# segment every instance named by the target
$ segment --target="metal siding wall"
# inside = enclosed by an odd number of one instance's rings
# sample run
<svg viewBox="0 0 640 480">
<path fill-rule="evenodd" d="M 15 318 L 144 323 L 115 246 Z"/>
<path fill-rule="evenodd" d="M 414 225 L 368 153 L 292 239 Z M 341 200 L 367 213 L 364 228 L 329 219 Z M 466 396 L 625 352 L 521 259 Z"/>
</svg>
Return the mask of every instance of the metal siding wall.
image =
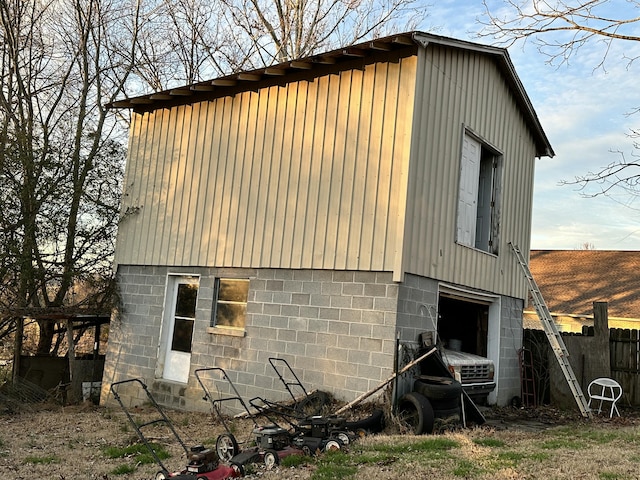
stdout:
<svg viewBox="0 0 640 480">
<path fill-rule="evenodd" d="M 430 46 L 425 51 L 421 50 L 418 71 L 423 90 L 415 95 L 422 97 L 422 103 L 417 102 L 414 131 L 420 138 L 414 139 L 412 157 L 408 201 L 405 270 L 423 276 L 521 298 L 526 294 L 526 287 L 507 242 L 519 243 L 524 250 L 529 246 L 535 149 L 532 137 L 502 75 L 490 58 L 470 52 Z M 502 208 L 499 255 L 495 257 L 455 243 L 457 196 L 458 189 L 461 145 L 464 125 L 503 151 Z"/>
<path fill-rule="evenodd" d="M 133 264 L 342 269 L 385 271 L 393 270 L 403 222 L 402 178 L 406 178 L 415 80 L 416 57 L 409 57 L 393 63 L 380 63 L 315 79 L 267 88 L 201 103 L 134 115 L 123 209 L 142 207 L 121 221 L 118 244 L 118 263 Z"/>
</svg>

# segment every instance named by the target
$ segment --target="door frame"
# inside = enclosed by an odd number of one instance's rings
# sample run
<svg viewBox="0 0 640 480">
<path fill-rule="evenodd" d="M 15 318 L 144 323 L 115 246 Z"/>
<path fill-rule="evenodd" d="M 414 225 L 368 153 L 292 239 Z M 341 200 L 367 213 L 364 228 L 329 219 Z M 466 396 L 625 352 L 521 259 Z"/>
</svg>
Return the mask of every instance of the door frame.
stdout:
<svg viewBox="0 0 640 480">
<path fill-rule="evenodd" d="M 155 374 L 156 378 L 181 383 L 188 383 L 189 374 L 191 362 L 191 353 L 172 351 L 170 345 L 173 336 L 178 288 L 179 284 L 196 284 L 199 289 L 200 281 L 200 275 L 196 274 L 168 273 L 165 286 L 165 300 L 161 322 L 157 358 L 157 365 Z M 171 352 L 178 357 L 180 357 L 185 367 L 180 375 L 171 375 L 168 377 L 166 372 L 167 360 Z"/>
</svg>

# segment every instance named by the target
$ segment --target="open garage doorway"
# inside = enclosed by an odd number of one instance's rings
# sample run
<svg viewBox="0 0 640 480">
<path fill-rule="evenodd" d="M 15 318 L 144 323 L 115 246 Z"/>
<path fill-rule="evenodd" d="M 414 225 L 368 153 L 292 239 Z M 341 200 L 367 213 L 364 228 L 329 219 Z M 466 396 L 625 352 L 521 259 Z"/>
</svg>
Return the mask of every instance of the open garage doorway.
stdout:
<svg viewBox="0 0 640 480">
<path fill-rule="evenodd" d="M 489 305 L 465 301 L 440 294 L 438 310 L 438 335 L 447 349 L 458 350 L 487 357 L 487 344 L 489 317 Z"/>
<path fill-rule="evenodd" d="M 500 358 L 500 297 L 495 295 L 481 293 L 446 285 L 440 285 L 438 299 L 438 322 L 437 326 L 438 338 L 446 349 L 469 353 L 490 359 L 494 363 L 496 385 L 499 381 L 498 377 Z M 497 387 L 489 396 L 489 403 L 495 402 Z"/>
</svg>

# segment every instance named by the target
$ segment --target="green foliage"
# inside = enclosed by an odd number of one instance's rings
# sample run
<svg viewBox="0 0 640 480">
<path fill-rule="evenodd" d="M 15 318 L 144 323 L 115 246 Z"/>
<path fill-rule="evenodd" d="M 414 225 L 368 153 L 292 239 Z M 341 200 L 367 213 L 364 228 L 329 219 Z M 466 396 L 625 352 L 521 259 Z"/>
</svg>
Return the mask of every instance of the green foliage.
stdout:
<svg viewBox="0 0 640 480">
<path fill-rule="evenodd" d="M 135 472 L 136 468 L 136 467 L 130 465 L 124 464 L 117 467 L 110 472 L 114 475 L 124 475 L 129 474 Z"/>
<path fill-rule="evenodd" d="M 304 455 L 291 455 L 284 457 L 281 461 L 281 465 L 286 468 L 299 467 L 299 466 L 309 464 L 313 462 L 313 460 L 311 457 Z"/>
<path fill-rule="evenodd" d="M 528 457 L 525 453 L 511 451 L 502 452 L 498 453 L 497 458 L 502 461 L 505 461 L 509 463 L 516 464 L 523 459 Z"/>
<path fill-rule="evenodd" d="M 548 461 L 551 457 L 550 453 L 544 452 L 535 452 L 531 454 L 530 453 L 529 458 L 535 461 L 544 462 Z"/>
<path fill-rule="evenodd" d="M 147 448 L 144 444 L 133 444 L 125 447 L 109 446 L 103 450 L 104 455 L 109 459 L 135 457 L 137 463 L 142 464 L 147 464 L 154 463 L 155 460 Z M 150 444 L 158 457 L 162 460 L 169 458 L 169 454 L 163 446 L 156 444 Z"/>
<path fill-rule="evenodd" d="M 470 478 L 474 478 L 480 475 L 481 471 L 475 464 L 467 460 L 460 460 L 452 471 L 453 475 L 459 477 Z"/>
<path fill-rule="evenodd" d="M 355 478 L 355 474 L 357 473 L 357 467 L 353 466 L 339 465 L 320 465 L 313 473 L 310 480 L 343 480 Z"/>
<path fill-rule="evenodd" d="M 24 459 L 24 463 L 33 464 L 39 464 L 46 465 L 50 464 L 59 463 L 60 459 L 58 457 L 51 455 L 46 456 L 29 456 Z"/>
<path fill-rule="evenodd" d="M 599 478 L 605 480 L 614 480 L 622 478 L 625 478 L 618 474 L 610 472 L 600 472 L 599 474 Z"/>
<path fill-rule="evenodd" d="M 384 453 L 394 454 L 398 454 L 426 452 L 441 452 L 451 450 L 460 446 L 457 441 L 442 437 L 428 437 L 418 442 L 404 442 L 392 444 L 378 445 L 369 447 L 366 449 Z"/>
<path fill-rule="evenodd" d="M 353 459 L 347 454 L 342 451 L 330 451 L 318 458 L 318 466 L 311 476 L 311 480 L 343 480 L 354 478 L 358 470 L 357 466 L 353 465 Z"/>
<path fill-rule="evenodd" d="M 497 439 L 489 437 L 484 437 L 486 438 L 474 439 L 473 441 L 475 444 L 483 446 L 496 448 L 499 447 L 503 447 L 506 445 L 504 441 Z"/>
<path fill-rule="evenodd" d="M 553 438 L 543 442 L 541 445 L 541 448 L 549 450 L 557 450 L 563 448 L 571 450 L 578 450 L 586 448 L 586 445 L 582 442 L 576 440 L 565 438 Z"/>
</svg>

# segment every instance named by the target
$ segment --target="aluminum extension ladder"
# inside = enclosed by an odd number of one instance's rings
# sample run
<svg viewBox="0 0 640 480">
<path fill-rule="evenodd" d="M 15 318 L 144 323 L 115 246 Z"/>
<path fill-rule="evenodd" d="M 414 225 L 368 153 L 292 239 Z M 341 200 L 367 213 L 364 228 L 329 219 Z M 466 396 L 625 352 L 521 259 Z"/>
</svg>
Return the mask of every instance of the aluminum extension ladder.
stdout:
<svg viewBox="0 0 640 480">
<path fill-rule="evenodd" d="M 555 324 L 540 291 L 520 250 L 515 244 L 509 243 L 528 281 L 530 290 L 537 315 L 540 319 L 549 342 L 581 413 L 583 417 L 591 418 L 591 412 L 584 394 L 569 362 L 569 353 Z"/>
</svg>

